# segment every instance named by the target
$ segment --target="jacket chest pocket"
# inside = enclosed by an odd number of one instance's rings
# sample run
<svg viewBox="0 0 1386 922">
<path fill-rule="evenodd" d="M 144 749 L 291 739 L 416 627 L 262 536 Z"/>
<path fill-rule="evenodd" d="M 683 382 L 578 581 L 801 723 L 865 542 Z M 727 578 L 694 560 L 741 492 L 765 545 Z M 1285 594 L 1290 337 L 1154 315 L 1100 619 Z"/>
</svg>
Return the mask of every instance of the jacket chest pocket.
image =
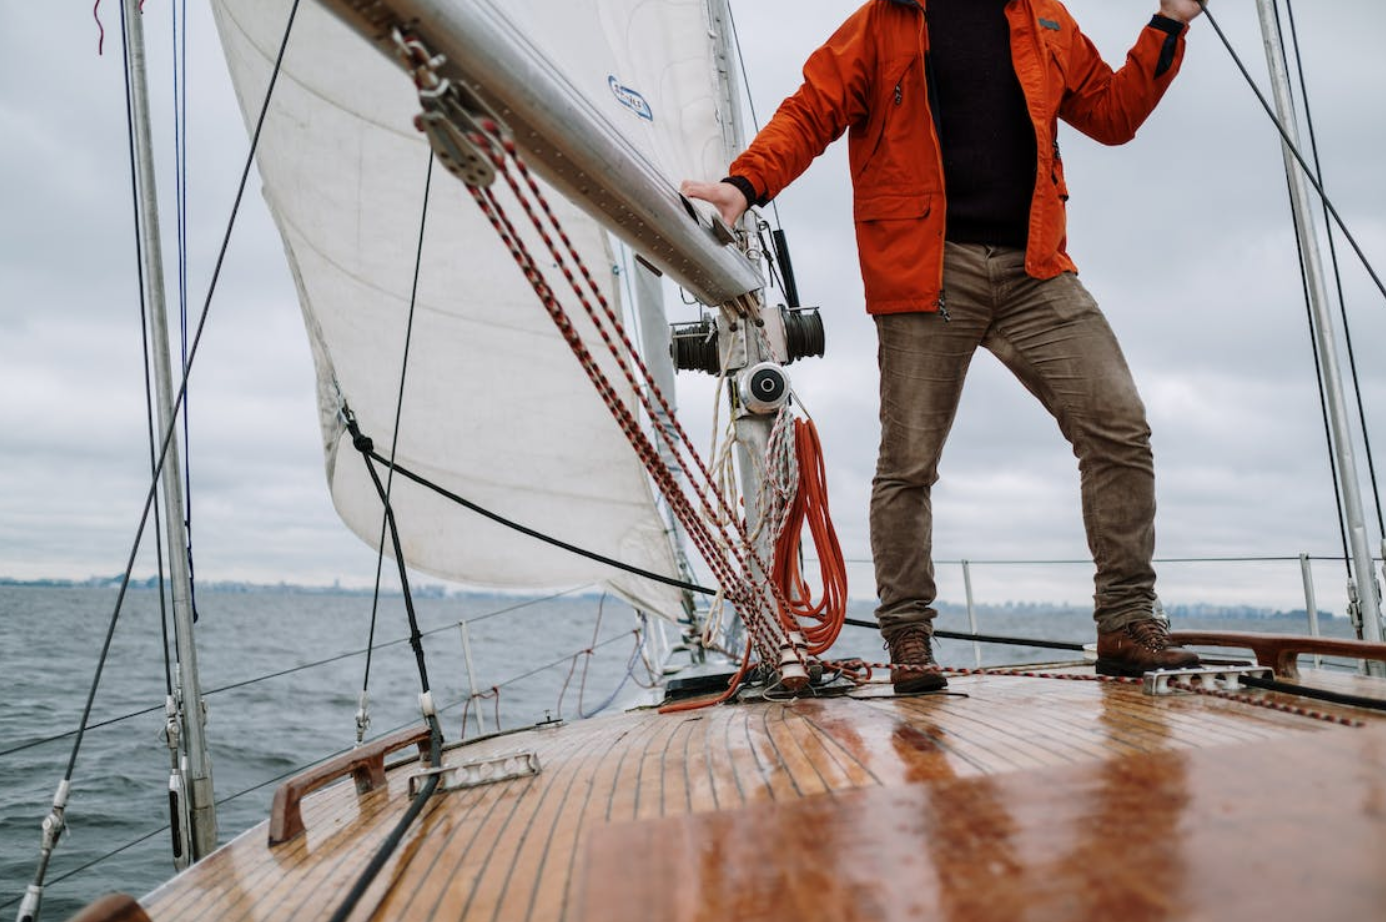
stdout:
<svg viewBox="0 0 1386 922">
<path fill-rule="evenodd" d="M 885 78 L 877 88 L 872 102 L 869 134 L 865 148 L 866 153 L 855 166 L 854 177 L 861 177 L 881 155 L 883 148 L 887 149 L 904 140 L 918 127 L 912 121 L 928 117 L 922 81 L 918 79 L 919 60 L 917 55 L 895 62 L 884 70 Z"/>
<path fill-rule="evenodd" d="M 1040 63 L 1044 71 L 1044 78 L 1047 91 L 1047 106 L 1056 111 L 1065 94 L 1068 83 L 1068 51 L 1058 32 L 1043 30 L 1040 37 L 1041 59 Z"/>
</svg>

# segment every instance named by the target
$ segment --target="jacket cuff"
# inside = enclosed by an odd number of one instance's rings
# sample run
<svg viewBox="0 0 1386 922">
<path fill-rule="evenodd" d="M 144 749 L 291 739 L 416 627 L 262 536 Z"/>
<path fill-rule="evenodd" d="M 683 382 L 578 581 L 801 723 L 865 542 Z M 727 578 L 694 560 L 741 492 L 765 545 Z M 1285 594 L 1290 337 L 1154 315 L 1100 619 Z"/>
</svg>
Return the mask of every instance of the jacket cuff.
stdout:
<svg viewBox="0 0 1386 922">
<path fill-rule="evenodd" d="M 1163 76 L 1173 66 L 1177 53 L 1179 40 L 1188 24 L 1159 14 L 1154 14 L 1148 26 L 1166 34 L 1157 61 L 1154 75 L 1157 79 Z"/>
<path fill-rule="evenodd" d="M 1188 24 L 1160 14 L 1154 14 L 1149 24 L 1151 27 L 1172 35 L 1176 36 L 1182 33 Z"/>
<path fill-rule="evenodd" d="M 743 176 L 736 175 L 726 177 L 720 181 L 732 185 L 741 192 L 747 203 L 747 207 L 764 205 L 768 203 L 758 195 L 754 186 L 749 179 Z"/>
</svg>

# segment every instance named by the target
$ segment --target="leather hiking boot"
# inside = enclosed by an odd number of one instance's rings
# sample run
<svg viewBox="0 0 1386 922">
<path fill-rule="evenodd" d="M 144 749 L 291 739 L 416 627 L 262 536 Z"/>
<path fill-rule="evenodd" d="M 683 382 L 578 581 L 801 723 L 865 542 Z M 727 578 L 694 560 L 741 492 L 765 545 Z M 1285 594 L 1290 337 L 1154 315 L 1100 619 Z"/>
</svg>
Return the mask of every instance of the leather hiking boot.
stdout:
<svg viewBox="0 0 1386 922">
<path fill-rule="evenodd" d="M 910 626 L 900 630 L 885 642 L 892 666 L 890 676 L 894 691 L 898 694 L 908 694 L 943 689 L 947 684 L 946 678 L 938 670 L 938 665 L 931 652 L 931 633 L 925 628 L 918 626 Z M 899 667 L 924 667 L 920 668 L 903 668 Z"/>
<path fill-rule="evenodd" d="M 1100 675 L 1140 677 L 1151 670 L 1191 668 L 1200 665 L 1199 655 L 1171 642 L 1168 625 L 1163 620 L 1151 618 L 1130 622 L 1121 629 L 1098 633 L 1096 671 Z"/>
</svg>

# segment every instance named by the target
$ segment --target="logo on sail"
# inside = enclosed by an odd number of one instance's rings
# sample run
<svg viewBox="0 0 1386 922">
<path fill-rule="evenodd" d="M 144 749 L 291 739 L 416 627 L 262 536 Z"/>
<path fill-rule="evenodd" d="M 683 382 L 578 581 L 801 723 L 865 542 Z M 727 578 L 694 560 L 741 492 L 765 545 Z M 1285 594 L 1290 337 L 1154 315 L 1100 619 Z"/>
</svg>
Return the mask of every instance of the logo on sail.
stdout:
<svg viewBox="0 0 1386 922">
<path fill-rule="evenodd" d="M 614 75 L 610 75 L 608 81 L 609 86 L 617 101 L 644 119 L 653 121 L 653 112 L 648 102 L 641 93 L 621 84 Z"/>
</svg>

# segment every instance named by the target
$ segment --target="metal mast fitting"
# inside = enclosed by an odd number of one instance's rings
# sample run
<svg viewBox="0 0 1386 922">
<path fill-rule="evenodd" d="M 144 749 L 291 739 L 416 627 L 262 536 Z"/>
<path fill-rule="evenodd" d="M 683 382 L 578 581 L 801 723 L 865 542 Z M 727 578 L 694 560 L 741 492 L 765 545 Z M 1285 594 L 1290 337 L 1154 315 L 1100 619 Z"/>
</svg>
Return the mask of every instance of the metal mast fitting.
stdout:
<svg viewBox="0 0 1386 922">
<path fill-rule="evenodd" d="M 647 160 L 564 79 L 562 74 L 514 29 L 504 14 L 504 5 L 493 0 L 322 0 L 323 4 L 397 63 L 394 31 L 418 38 L 438 57 L 437 73 L 459 84 L 493 111 L 507 125 L 526 160 L 543 178 L 621 238 L 650 263 L 709 306 L 725 304 L 762 287 L 763 281 L 755 265 L 734 246 L 726 246 L 726 225 L 708 223 Z"/>
<path fill-rule="evenodd" d="M 1330 309 L 1321 254 L 1307 181 L 1288 143 L 1281 144 L 1306 277 L 1328 412 L 1358 599 L 1362 612 L 1364 640 L 1379 643 L 1383 640 L 1380 606 L 1373 559 L 1367 536 L 1360 484 L 1336 346 L 1336 334 Z M 1273 0 L 1257 0 L 1277 114 L 1289 139 L 1296 148 L 1301 148 L 1299 128 Z M 1386 676 L 1386 664 L 1370 662 L 1366 665 L 1370 675 Z"/>
</svg>

